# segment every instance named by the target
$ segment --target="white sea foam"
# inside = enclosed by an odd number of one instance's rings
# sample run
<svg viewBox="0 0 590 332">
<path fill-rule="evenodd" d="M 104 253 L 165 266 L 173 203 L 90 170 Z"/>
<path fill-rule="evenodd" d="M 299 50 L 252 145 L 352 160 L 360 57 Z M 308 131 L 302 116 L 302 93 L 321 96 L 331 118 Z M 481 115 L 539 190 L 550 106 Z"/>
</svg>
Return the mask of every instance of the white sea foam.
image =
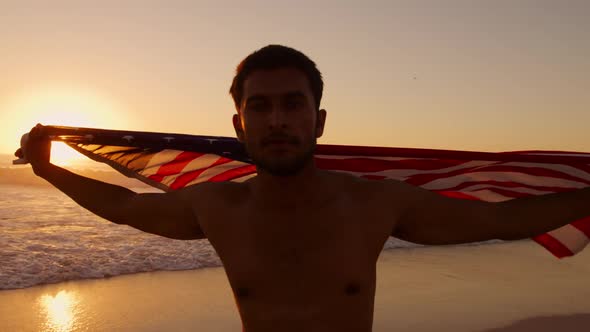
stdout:
<svg viewBox="0 0 590 332">
<path fill-rule="evenodd" d="M 220 260 L 207 240 L 183 241 L 169 239 L 144 233 L 127 226 L 110 223 L 83 209 L 65 195 L 52 188 L 7 186 L 3 185 L 0 189 L 0 289 L 22 288 L 45 283 L 53 283 L 72 279 L 99 278 L 129 273 L 159 270 L 169 270 L 190 269 L 221 265 Z"/>
<path fill-rule="evenodd" d="M 52 283 L 75 279 L 100 278 L 123 274 L 161 270 L 178 270 L 220 266 L 221 262 L 208 240 L 181 241 L 169 239 L 145 233 L 124 225 L 113 224 L 98 217 L 80 207 L 65 195 L 53 188 L 14 186 L 0 185 L 0 289 L 24 288 L 39 284 Z M 386 244 L 385 248 L 413 247 L 417 245 L 391 238 Z"/>
</svg>

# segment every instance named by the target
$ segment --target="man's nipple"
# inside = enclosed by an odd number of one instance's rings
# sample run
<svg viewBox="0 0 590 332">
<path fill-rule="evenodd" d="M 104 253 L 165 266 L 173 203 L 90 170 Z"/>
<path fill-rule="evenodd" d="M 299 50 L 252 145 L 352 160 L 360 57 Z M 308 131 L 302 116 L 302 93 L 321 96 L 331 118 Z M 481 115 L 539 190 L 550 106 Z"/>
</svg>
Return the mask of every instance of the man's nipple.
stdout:
<svg viewBox="0 0 590 332">
<path fill-rule="evenodd" d="M 360 284 L 356 282 L 351 282 L 347 284 L 344 291 L 346 295 L 352 296 L 358 294 L 360 291 Z"/>
<path fill-rule="evenodd" d="M 249 297 L 251 292 L 250 292 L 249 288 L 243 287 L 238 287 L 237 289 L 236 287 L 235 293 L 236 297 L 240 299 L 244 299 Z"/>
</svg>

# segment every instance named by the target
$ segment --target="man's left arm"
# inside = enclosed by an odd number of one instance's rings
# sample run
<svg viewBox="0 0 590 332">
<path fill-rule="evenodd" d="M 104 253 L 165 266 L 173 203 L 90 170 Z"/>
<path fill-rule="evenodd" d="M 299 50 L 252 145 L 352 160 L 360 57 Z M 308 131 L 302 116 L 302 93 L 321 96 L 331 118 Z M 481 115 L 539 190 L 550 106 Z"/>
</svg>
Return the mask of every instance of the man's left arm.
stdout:
<svg viewBox="0 0 590 332">
<path fill-rule="evenodd" d="M 393 236 L 412 242 L 424 244 L 455 244 L 482 241 L 494 239 L 511 240 L 530 238 L 550 231 L 590 215 L 590 188 L 561 193 L 524 197 L 496 203 L 451 198 L 398 181 L 391 181 L 392 195 L 400 199 L 400 212 L 392 232 Z"/>
</svg>

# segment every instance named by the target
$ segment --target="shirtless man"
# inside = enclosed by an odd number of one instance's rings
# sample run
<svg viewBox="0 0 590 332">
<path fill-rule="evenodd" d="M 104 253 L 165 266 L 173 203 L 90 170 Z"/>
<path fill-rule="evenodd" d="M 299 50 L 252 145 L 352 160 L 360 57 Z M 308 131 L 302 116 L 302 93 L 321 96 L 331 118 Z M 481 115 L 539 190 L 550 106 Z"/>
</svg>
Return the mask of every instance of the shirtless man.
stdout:
<svg viewBox="0 0 590 332">
<path fill-rule="evenodd" d="M 31 131 L 26 156 L 37 175 L 44 178 L 85 208 L 112 222 L 129 225 L 143 231 L 175 239 L 208 239 L 220 256 L 233 291 L 245 332 L 277 331 L 371 331 L 376 280 L 376 261 L 387 238 L 391 236 L 422 244 L 452 244 L 497 239 L 513 240 L 533 237 L 590 214 L 590 188 L 563 194 L 555 194 L 495 203 L 452 199 L 397 181 L 370 181 L 339 173 L 320 170 L 315 167 L 313 157 L 316 139 L 322 136 L 327 113 L 320 106 L 323 85 L 321 75 L 313 62 L 300 52 L 283 46 L 271 45 L 251 54 L 239 65 L 230 91 L 237 110 L 232 120 L 238 139 L 244 144 L 258 171 L 258 175 L 243 183 L 204 183 L 168 193 L 136 193 L 125 188 L 82 177 L 49 163 L 49 141 L 40 135 L 37 127 Z"/>
</svg>

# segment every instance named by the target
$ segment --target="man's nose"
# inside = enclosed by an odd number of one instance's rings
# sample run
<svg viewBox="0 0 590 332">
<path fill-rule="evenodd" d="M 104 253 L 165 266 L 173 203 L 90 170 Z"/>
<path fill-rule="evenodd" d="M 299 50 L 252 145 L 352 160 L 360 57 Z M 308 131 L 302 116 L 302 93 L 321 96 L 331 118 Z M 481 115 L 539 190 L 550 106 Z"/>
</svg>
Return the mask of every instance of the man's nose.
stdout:
<svg viewBox="0 0 590 332">
<path fill-rule="evenodd" d="M 269 121 L 269 126 L 272 128 L 282 128 L 286 127 L 287 123 L 286 114 L 285 110 L 280 106 L 276 105 L 278 106 L 273 106 L 269 116 L 270 116 Z"/>
</svg>

